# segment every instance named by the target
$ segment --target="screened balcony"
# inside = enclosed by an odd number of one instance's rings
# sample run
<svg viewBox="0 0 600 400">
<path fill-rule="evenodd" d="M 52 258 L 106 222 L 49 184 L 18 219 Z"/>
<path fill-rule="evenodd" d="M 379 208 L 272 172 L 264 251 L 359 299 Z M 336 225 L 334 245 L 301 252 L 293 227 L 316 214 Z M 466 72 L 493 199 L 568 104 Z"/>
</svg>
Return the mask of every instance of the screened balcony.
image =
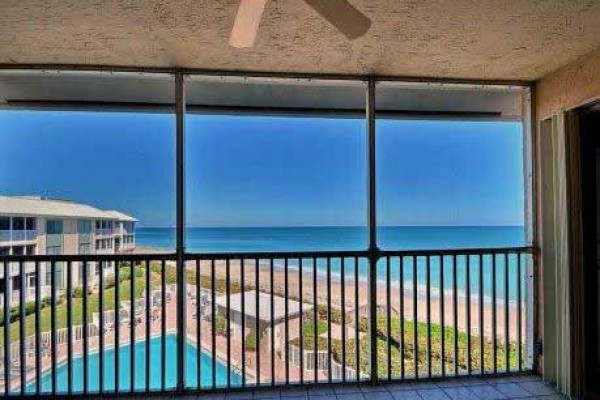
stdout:
<svg viewBox="0 0 600 400">
<path fill-rule="evenodd" d="M 116 110 L 173 116 L 175 191 L 174 247 L 157 252 L 136 251 L 118 255 L 101 248 L 97 254 L 7 255 L 0 258 L 3 276 L 15 276 L 3 283 L 3 312 L 1 368 L 2 388 L 6 396 L 67 396 L 233 392 L 284 395 L 286 390 L 303 395 L 382 392 L 398 397 L 397 392 L 425 397 L 430 389 L 443 396 L 478 396 L 478 389 L 504 397 L 555 393 L 530 374 L 535 370 L 534 322 L 535 248 L 532 241 L 529 85 L 489 85 L 421 83 L 369 78 L 253 77 L 158 73 L 3 71 L 0 76 L 8 107 L 37 111 L 65 109 L 93 112 Z M 361 182 L 367 181 L 357 202 L 367 217 L 354 245 L 308 250 L 299 244 L 277 251 L 195 251 L 185 238 L 189 231 L 187 209 L 197 204 L 185 175 L 196 173 L 187 164 L 196 154 L 186 135 L 186 117 L 225 114 L 352 119 L 365 151 Z M 378 199 L 376 132 L 385 132 L 383 121 L 432 119 L 456 121 L 518 121 L 522 154 L 519 177 L 525 198 L 521 216 L 525 225 L 517 228 L 520 239 L 517 245 L 396 247 L 378 214 L 394 202 Z M 14 291 L 15 281 L 26 288 L 25 269 L 40 277 L 27 292 Z M 111 233 L 112 228 L 99 224 L 95 234 Z M 97 274 L 80 273 L 92 268 Z"/>
</svg>

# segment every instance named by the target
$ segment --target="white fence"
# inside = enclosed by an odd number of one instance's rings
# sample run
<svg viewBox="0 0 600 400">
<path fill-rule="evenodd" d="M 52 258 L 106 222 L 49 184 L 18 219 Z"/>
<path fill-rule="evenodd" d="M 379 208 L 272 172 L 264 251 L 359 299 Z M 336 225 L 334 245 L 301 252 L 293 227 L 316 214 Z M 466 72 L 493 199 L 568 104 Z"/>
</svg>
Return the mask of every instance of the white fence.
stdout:
<svg viewBox="0 0 600 400">
<path fill-rule="evenodd" d="M 20 363 L 20 351 L 21 341 L 11 341 L 10 348 L 10 357 L 11 363 Z M 56 345 L 59 346 L 68 344 L 69 332 L 68 327 L 56 330 Z M 44 352 L 45 351 L 49 352 L 52 341 L 52 335 L 50 331 L 40 333 L 40 341 L 42 345 L 40 351 Z M 37 353 L 36 348 L 36 335 L 32 335 L 25 338 L 25 354 L 29 355 Z M 73 343 L 82 341 L 84 337 L 84 325 L 76 325 L 72 327 Z M 93 323 L 87 323 L 87 329 L 88 337 L 94 337 L 99 335 L 99 330 L 97 325 Z M 0 365 L 3 365 L 4 361 L 4 347 L 0 347 Z"/>
<path fill-rule="evenodd" d="M 337 380 L 342 380 L 345 372 L 346 380 L 356 380 L 357 375 L 355 369 L 348 367 L 344 368 L 341 364 L 332 359 L 331 368 L 332 379 Z M 321 372 L 329 372 L 329 367 L 330 353 L 324 350 L 318 350 L 316 359 L 318 360 L 317 370 Z M 299 368 L 301 368 L 301 351 L 299 347 L 290 343 L 288 346 L 290 364 Z M 304 365 L 303 367 L 305 371 L 314 371 L 315 365 L 315 354 L 314 350 L 303 350 L 303 359 Z"/>
</svg>

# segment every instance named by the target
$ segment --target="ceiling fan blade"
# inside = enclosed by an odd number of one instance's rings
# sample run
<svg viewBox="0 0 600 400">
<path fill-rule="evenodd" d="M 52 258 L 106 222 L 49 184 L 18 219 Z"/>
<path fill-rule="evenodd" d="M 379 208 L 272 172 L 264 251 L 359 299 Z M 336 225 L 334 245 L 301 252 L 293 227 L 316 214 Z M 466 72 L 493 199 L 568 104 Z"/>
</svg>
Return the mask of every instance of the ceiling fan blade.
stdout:
<svg viewBox="0 0 600 400">
<path fill-rule="evenodd" d="M 372 23 L 370 19 L 353 6 L 346 0 L 303 0 L 310 6 L 320 15 L 329 22 L 350 39 L 355 39 L 364 35 L 369 30 Z"/>
<path fill-rule="evenodd" d="M 231 33 L 229 42 L 230 46 L 238 48 L 245 48 L 252 47 L 255 41 L 263 12 L 266 4 L 268 0 L 241 0 L 238 11 Z"/>
</svg>

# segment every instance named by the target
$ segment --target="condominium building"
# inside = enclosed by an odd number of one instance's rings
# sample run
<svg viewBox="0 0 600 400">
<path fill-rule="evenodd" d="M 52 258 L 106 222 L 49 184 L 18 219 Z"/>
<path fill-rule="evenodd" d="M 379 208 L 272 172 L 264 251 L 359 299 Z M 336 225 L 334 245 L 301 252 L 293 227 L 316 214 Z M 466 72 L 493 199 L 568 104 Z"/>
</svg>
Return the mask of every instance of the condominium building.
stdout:
<svg viewBox="0 0 600 400">
<path fill-rule="evenodd" d="M 69 201 L 29 196 L 0 196 L 0 255 L 112 254 L 133 252 L 135 245 L 135 218 L 114 210 L 106 211 L 87 205 Z M 9 267 L 10 280 L 8 285 L 11 304 L 19 300 L 21 285 L 21 272 L 25 272 L 25 282 L 26 300 L 32 300 L 35 295 L 36 276 L 34 263 L 11 263 Z M 51 269 L 49 263 L 39 263 L 41 284 L 43 297 L 48 292 L 51 279 Z M 59 289 L 64 289 L 67 276 L 67 267 L 65 263 L 55 263 L 55 281 Z M 84 273 L 83 264 L 74 262 L 71 268 L 73 285 L 78 286 L 82 284 Z M 94 282 L 98 275 L 100 263 L 87 263 L 88 282 Z M 0 267 L 0 290 L 3 291 L 4 269 Z M 103 268 L 112 268 L 111 263 L 104 263 Z M 3 304 L 3 292 L 0 292 L 0 304 Z"/>
</svg>

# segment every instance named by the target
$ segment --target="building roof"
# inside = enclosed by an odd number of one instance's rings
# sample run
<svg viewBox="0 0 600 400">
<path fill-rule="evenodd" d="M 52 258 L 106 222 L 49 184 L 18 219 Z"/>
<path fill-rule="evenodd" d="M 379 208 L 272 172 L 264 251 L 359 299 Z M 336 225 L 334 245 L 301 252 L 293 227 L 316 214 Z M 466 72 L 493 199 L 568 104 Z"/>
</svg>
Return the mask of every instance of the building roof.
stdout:
<svg viewBox="0 0 600 400">
<path fill-rule="evenodd" d="M 121 221 L 137 222 L 138 221 L 137 219 L 130 216 L 121 212 L 114 210 L 110 210 L 105 212 L 106 213 L 113 216 L 117 219 Z"/>
<path fill-rule="evenodd" d="M 81 204 L 65 200 L 49 199 L 44 199 L 40 197 L 30 196 L 0 196 L 0 215 L 19 216 L 31 216 L 54 217 L 104 219 L 116 220 L 135 221 L 135 219 L 119 212 L 113 211 L 105 211 L 85 204 Z"/>
<path fill-rule="evenodd" d="M 300 302 L 290 299 L 288 301 L 288 311 L 286 315 L 286 302 L 285 298 L 273 294 L 273 321 L 276 323 L 286 317 L 292 318 L 298 315 L 300 311 Z M 271 295 L 267 293 L 259 292 L 259 317 L 260 321 L 270 323 L 271 321 Z M 250 317 L 256 318 L 256 291 L 253 290 L 244 292 L 244 307 L 243 314 Z M 242 297 L 242 293 L 230 295 L 230 309 L 237 312 L 242 313 L 242 308 L 241 303 Z M 218 306 L 227 307 L 227 296 L 220 296 L 215 301 Z M 313 309 L 312 304 L 303 303 L 303 311 L 306 312 Z"/>
</svg>

